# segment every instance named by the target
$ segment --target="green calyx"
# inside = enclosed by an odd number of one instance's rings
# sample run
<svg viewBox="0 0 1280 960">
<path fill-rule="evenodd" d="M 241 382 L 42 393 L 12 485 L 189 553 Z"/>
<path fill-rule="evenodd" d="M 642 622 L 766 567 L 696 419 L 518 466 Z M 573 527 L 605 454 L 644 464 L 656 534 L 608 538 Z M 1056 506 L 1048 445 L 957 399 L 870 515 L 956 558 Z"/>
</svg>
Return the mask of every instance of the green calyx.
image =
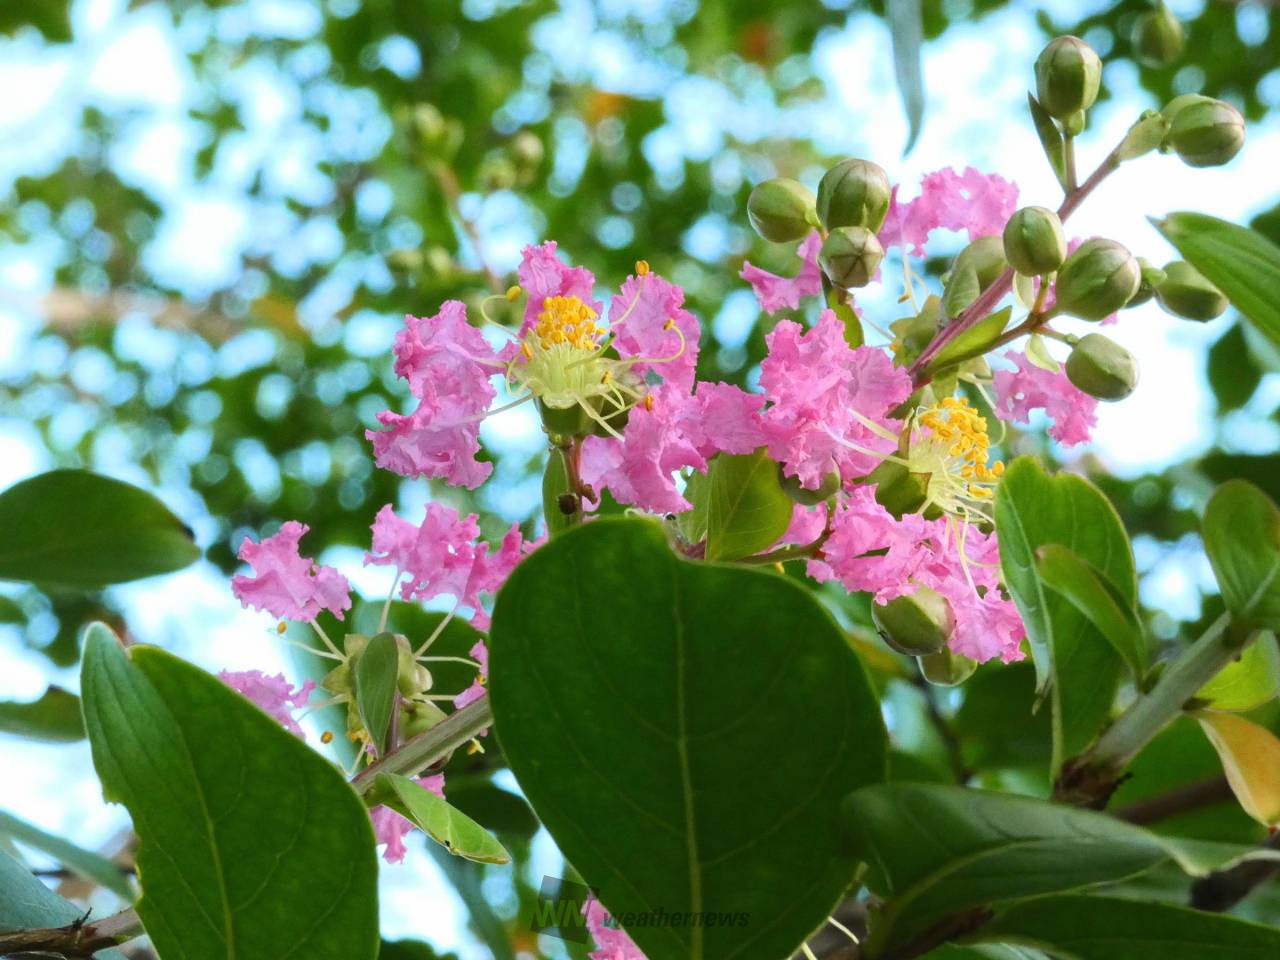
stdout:
<svg viewBox="0 0 1280 960">
<path fill-rule="evenodd" d="M 955 628 L 955 616 L 949 602 L 940 594 L 928 587 L 918 586 L 912 593 L 898 597 L 884 604 L 872 604 L 872 618 L 881 637 L 894 651 L 912 656 L 926 656 L 944 649 Z"/>
<path fill-rule="evenodd" d="M 825 275 L 836 287 L 847 289 L 865 286 L 875 275 L 884 257 L 884 251 L 875 234 L 865 227 L 857 226 L 844 226 L 832 229 L 820 250 L 818 260 Z"/>
<path fill-rule="evenodd" d="M 1018 273 L 1028 276 L 1040 276 L 1056 271 L 1066 259 L 1067 244 L 1061 221 L 1055 212 L 1039 205 L 1018 209 L 1007 223 L 1003 235 L 1003 250 L 1005 257 Z"/>
<path fill-rule="evenodd" d="M 968 679 L 977 670 L 977 661 L 945 648 L 935 653 L 920 657 L 917 661 L 922 675 L 929 684 L 947 687 L 956 686 Z"/>
<path fill-rule="evenodd" d="M 1211 167 L 1226 164 L 1239 152 L 1245 142 L 1245 127 L 1243 117 L 1235 107 L 1226 102 L 1192 94 L 1175 98 L 1162 111 L 1169 125 L 1163 144 L 1164 149 L 1172 149 L 1187 164 L 1194 167 Z"/>
<path fill-rule="evenodd" d="M 1190 264 L 1184 261 L 1172 261 L 1164 266 L 1164 278 L 1155 288 L 1155 294 L 1161 306 L 1172 315 L 1185 319 L 1206 322 L 1220 316 L 1228 307 L 1228 300 L 1222 292 Z"/>
</svg>

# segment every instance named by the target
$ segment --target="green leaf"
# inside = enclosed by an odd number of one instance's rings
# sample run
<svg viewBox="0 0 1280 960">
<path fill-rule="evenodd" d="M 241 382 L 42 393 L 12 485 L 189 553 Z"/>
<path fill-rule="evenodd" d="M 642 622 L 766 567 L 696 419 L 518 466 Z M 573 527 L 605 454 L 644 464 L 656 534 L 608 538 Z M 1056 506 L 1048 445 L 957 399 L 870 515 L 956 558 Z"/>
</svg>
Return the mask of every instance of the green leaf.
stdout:
<svg viewBox="0 0 1280 960">
<path fill-rule="evenodd" d="M 962 687 L 964 699 L 954 719 L 954 727 L 965 763 L 972 769 L 1044 767 L 1050 760 L 1051 733 L 1049 711 L 1034 711 L 1034 667 L 1029 663 L 993 664 L 981 667 Z"/>
<path fill-rule="evenodd" d="M 118 867 L 109 860 L 0 810 L 0 836 L 6 836 L 26 846 L 43 852 L 68 869 L 112 892 L 127 902 L 133 902 L 134 892 L 128 880 Z"/>
<path fill-rule="evenodd" d="M 988 348 L 1003 332 L 1009 321 L 1012 311 L 1011 307 L 1006 306 L 984 318 L 956 337 L 941 349 L 929 366 L 929 370 L 935 370 L 970 357 L 985 353 Z"/>
<path fill-rule="evenodd" d="M 0 4 L 0 34 L 12 35 L 20 28 L 29 26 L 38 31 L 47 43 L 69 43 L 72 38 L 70 15 L 70 0 L 24 0 L 24 3 Z"/>
<path fill-rule="evenodd" d="M 1042 948 L 1056 957 L 1074 960 L 1271 960 L 1280 955 L 1280 930 L 1228 916 L 1162 904 L 1107 897 L 1070 895 L 1049 897 L 1018 904 L 979 929 L 975 938 Z"/>
<path fill-rule="evenodd" d="M 1274 293 L 1280 285 L 1280 248 L 1257 231 L 1200 213 L 1177 212 L 1154 224 L 1183 256 L 1227 297 L 1240 313 L 1273 342 L 1280 343 L 1280 304 Z"/>
<path fill-rule="evenodd" d="M 1209 349 L 1207 361 L 1207 377 L 1221 411 L 1236 410 L 1248 402 L 1261 382 L 1262 372 L 1257 362 L 1252 358 L 1243 324 L 1235 323 Z"/>
<path fill-rule="evenodd" d="M 887 0 L 885 12 L 890 30 L 896 80 L 902 98 L 908 121 L 908 138 L 903 150 L 904 156 L 911 151 L 921 130 L 924 110 L 924 87 L 921 60 L 921 51 L 923 43 L 923 17 L 921 0 Z"/>
<path fill-rule="evenodd" d="M 980 282 L 975 267 L 962 265 L 954 267 L 945 285 L 942 301 L 942 309 L 946 317 L 953 318 L 957 316 L 978 298 L 981 292 Z"/>
<path fill-rule="evenodd" d="M 1063 136 L 1053 119 L 1033 95 L 1028 92 L 1028 102 L 1034 125 L 1046 157 L 1056 177 L 1065 192 L 1068 188 L 1066 172 L 1065 151 Z"/>
<path fill-rule="evenodd" d="M 22 481 L 0 494 L 0 527 L 5 534 L 0 544 L 0 579 L 30 581 L 91 589 L 178 570 L 201 557 L 190 532 L 155 496 L 120 481 L 80 470 L 57 470 Z"/>
<path fill-rule="evenodd" d="M 781 486 L 778 466 L 761 448 L 753 453 L 741 455 L 718 454 L 710 461 L 706 478 L 691 483 L 688 493 L 694 508 L 686 529 L 692 540 L 706 539 L 705 557 L 709 560 L 738 560 L 770 548 L 785 533 L 792 515 L 793 503 Z"/>
<path fill-rule="evenodd" d="M 1280 631 L 1280 512 L 1272 501 L 1258 488 L 1243 480 L 1231 480 L 1221 485 L 1207 503 L 1201 526 L 1205 550 L 1215 573 L 1227 609 L 1243 624 Z"/>
<path fill-rule="evenodd" d="M 418 825 L 427 835 L 454 854 L 476 862 L 501 864 L 510 862 L 510 854 L 490 833 L 470 818 L 433 793 L 406 777 L 398 775 L 385 775 L 380 778 L 380 785 L 391 797 L 387 802 L 395 809 Z"/>
<path fill-rule="evenodd" d="M 329 960 L 372 960 L 379 949 L 374 836 L 366 807 L 337 769 L 257 708 L 213 677 L 160 649 L 135 645 L 126 654 L 108 628 L 97 623 L 87 630 L 81 677 L 86 722 L 96 767 L 107 797 L 128 807 L 141 842 L 137 858 L 144 893 L 136 908 L 160 955 L 202 960 L 297 956 Z"/>
<path fill-rule="evenodd" d="M 1136 609 L 1137 588 L 1131 547 L 1120 520 L 1108 499 L 1084 478 L 1066 473 L 1049 476 L 1034 458 L 1020 457 L 1011 463 L 996 493 L 995 514 L 1004 579 L 1026 627 L 1037 677 L 1037 692 L 1050 698 L 1053 735 L 1051 772 L 1055 775 L 1065 756 L 1079 752 L 1095 737 L 1109 716 L 1123 666 L 1120 657 L 1094 625 L 1066 598 L 1045 586 L 1036 568 L 1036 550 L 1047 544 L 1062 544 L 1092 566 L 1116 588 L 1125 604 Z"/>
<path fill-rule="evenodd" d="M 803 586 L 768 571 L 684 561 L 669 551 L 661 525 L 637 518 L 593 521 L 550 542 L 521 564 L 498 596 L 491 635 L 491 696 L 498 738 L 523 792 L 561 849 L 613 914 L 745 913 L 746 925 L 636 925 L 628 930 L 650 960 L 720 958 L 775 960 L 791 951 L 823 921 L 851 881 L 853 861 L 840 842 L 839 799 L 850 790 L 885 777 L 885 736 L 879 706 L 857 658 L 826 611 Z"/>
<path fill-rule="evenodd" d="M 1060 806 L 1034 799 L 957 787 L 902 783 L 871 786 L 852 793 L 844 804 L 850 838 L 860 858 L 872 868 L 866 884 L 885 901 L 863 946 L 866 957 L 875 958 L 905 946 L 947 918 L 986 906 L 1080 889 L 1134 876 L 1171 859 L 1196 876 L 1254 854 L 1252 848 L 1163 837 L 1096 812 Z"/>
<path fill-rule="evenodd" d="M 1215 710 L 1234 712 L 1248 712 L 1274 699 L 1280 691 L 1280 649 L 1273 634 L 1265 632 L 1245 647 L 1238 659 L 1231 663 L 1199 691 L 1197 698 L 1206 701 L 1206 706 Z"/>
<path fill-rule="evenodd" d="M 1047 544 L 1037 549 L 1037 574 L 1049 588 L 1064 597 L 1100 631 L 1128 666 L 1134 679 L 1140 680 L 1145 673 L 1147 657 L 1146 640 L 1134 610 L 1098 570 L 1067 547 L 1056 544 Z"/>
<path fill-rule="evenodd" d="M 29 702 L 0 701 L 0 733 L 6 733 L 40 741 L 57 743 L 78 741 L 85 737 L 79 697 L 59 687 L 50 686 L 39 699 Z"/>
<path fill-rule="evenodd" d="M 369 734 L 379 757 L 384 753 L 392 713 L 395 706 L 399 668 L 399 652 L 397 638 L 392 633 L 384 632 L 373 636 L 355 659 L 352 669 L 355 697 L 360 720 Z"/>
<path fill-rule="evenodd" d="M 57 928 L 67 926 L 85 917 L 85 910 L 59 896 L 49 889 L 21 863 L 0 849 L 0 934 L 30 929 Z M 123 955 L 116 949 L 105 949 L 92 954 L 98 960 L 123 960 Z"/>
</svg>

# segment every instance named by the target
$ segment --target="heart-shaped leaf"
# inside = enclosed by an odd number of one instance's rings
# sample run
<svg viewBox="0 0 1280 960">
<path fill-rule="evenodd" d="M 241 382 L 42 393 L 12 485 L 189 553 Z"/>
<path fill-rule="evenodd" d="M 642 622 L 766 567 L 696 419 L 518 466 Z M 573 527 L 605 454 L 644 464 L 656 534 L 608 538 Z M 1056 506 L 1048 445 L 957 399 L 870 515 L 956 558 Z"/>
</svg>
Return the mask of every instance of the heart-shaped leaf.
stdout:
<svg viewBox="0 0 1280 960">
<path fill-rule="evenodd" d="M 1136 609 L 1137 587 L 1131 547 L 1121 522 L 1107 498 L 1084 478 L 1068 473 L 1048 475 L 1034 458 L 1020 457 L 1009 466 L 996 493 L 995 515 L 1004 579 L 1025 624 L 1037 676 L 1037 692 L 1051 697 L 1053 725 L 1053 775 L 1067 755 L 1075 755 L 1093 740 L 1109 716 L 1119 681 L 1122 661 L 1106 638 L 1068 598 L 1049 588 L 1037 570 L 1037 551 L 1048 544 L 1064 545 L 1108 580 L 1125 606 Z"/>
<path fill-rule="evenodd" d="M 89 589 L 177 570 L 194 562 L 201 556 L 190 531 L 156 497 L 127 483 L 81 470 L 57 470 L 24 480 L 0 494 L 0 579 L 31 581 Z"/>
<path fill-rule="evenodd" d="M 126 654 L 108 628 L 97 623 L 87 630 L 81 680 L 85 717 L 95 766 L 108 798 L 126 804 L 140 839 L 138 863 L 144 893 L 136 908 L 160 956 L 210 960 L 256 957 L 306 956 L 315 960 L 374 960 L 378 950 L 377 871 L 373 832 L 367 809 L 336 768 L 260 710 L 213 677 L 158 648 L 134 646 Z"/>
<path fill-rule="evenodd" d="M 1280 512 L 1272 501 L 1258 488 L 1243 480 L 1231 480 L 1221 485 L 1207 503 L 1201 527 L 1205 550 L 1216 575 L 1226 608 L 1244 625 L 1280 631 Z"/>
<path fill-rule="evenodd" d="M 629 925 L 628 930 L 651 960 L 773 960 L 788 955 L 821 923 L 850 883 L 854 863 L 840 842 L 840 798 L 850 790 L 885 778 L 885 736 L 878 704 L 857 658 L 828 614 L 802 586 L 770 572 L 684 561 L 670 552 L 661 525 L 638 519 L 607 519 L 564 533 L 522 562 L 498 596 L 491 635 L 491 693 L 495 730 L 522 790 L 562 850 L 615 917 L 699 916 L 699 923 Z"/>
<path fill-rule="evenodd" d="M 406 777 L 398 775 L 384 775 L 380 778 L 383 790 L 391 793 L 385 802 L 418 825 L 427 835 L 454 854 L 476 862 L 501 864 L 510 862 L 510 855 L 500 843 L 484 828 L 440 797 Z"/>
</svg>

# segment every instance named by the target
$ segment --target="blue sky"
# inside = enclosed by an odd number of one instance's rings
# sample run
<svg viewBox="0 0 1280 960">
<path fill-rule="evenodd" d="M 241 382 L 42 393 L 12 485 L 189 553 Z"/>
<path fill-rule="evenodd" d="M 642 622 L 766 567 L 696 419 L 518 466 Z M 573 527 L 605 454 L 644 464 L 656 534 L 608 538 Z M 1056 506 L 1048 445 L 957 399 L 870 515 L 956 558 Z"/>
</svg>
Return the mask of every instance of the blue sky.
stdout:
<svg viewBox="0 0 1280 960">
<path fill-rule="evenodd" d="M 198 297 L 236 277 L 245 248 L 277 249 L 278 255 L 325 261 L 339 248 L 336 228 L 313 222 L 282 251 L 294 225 L 243 202 L 246 173 L 265 157 L 269 178 L 302 202 L 323 203 L 329 187 L 314 165 L 323 146 L 301 127 L 297 83 L 251 61 L 234 78 L 234 93 L 247 107 L 247 132 L 230 144 L 209 182 L 195 184 L 190 161 L 200 142 L 186 111 L 201 98 L 183 52 L 200 34 L 175 30 L 158 4 L 129 11 L 127 0 L 79 0 L 73 5 L 76 40 L 69 48 L 45 48 L 29 36 L 0 41 L 0 89 L 24 92 L 0 101 L 0 190 L 17 175 L 47 172 L 76 148 L 82 107 L 134 112 L 128 134 L 114 147 L 112 164 L 127 181 L 145 187 L 167 211 L 146 263 L 156 276 Z M 996 171 L 1020 184 L 1022 202 L 1056 206 L 1060 195 L 1026 116 L 1024 97 L 1042 40 L 1024 3 L 972 26 L 957 26 L 925 49 L 926 125 L 911 156 L 900 157 L 906 133 L 883 21 L 865 14 L 822 36 L 812 55 L 826 97 L 801 109 L 779 110 L 762 84 L 739 97 L 709 79 L 672 79 L 660 64 L 640 63 L 622 38 L 598 30 L 590 5 L 566 2 L 563 13 L 540 24 L 536 36 L 547 54 L 605 88 L 663 97 L 668 123 L 645 147 L 657 169 L 674 168 L 682 157 L 717 158 L 716 175 L 731 182 L 769 175 L 724 154 L 726 138 L 753 140 L 807 133 L 829 155 L 857 154 L 880 162 L 910 197 L 921 174 L 949 165 Z M 1151 304 L 1126 313 L 1111 334 L 1140 358 L 1144 380 L 1132 399 L 1102 407 L 1092 454 L 1107 468 L 1128 476 L 1190 457 L 1210 444 L 1212 399 L 1202 374 L 1205 348 L 1225 330 L 1225 319 L 1202 326 L 1176 321 Z M 1173 253 L 1145 218 L 1188 207 L 1239 220 L 1276 201 L 1280 122 L 1275 114 L 1251 130 L 1246 151 L 1227 168 L 1195 172 L 1172 157 L 1148 156 L 1114 175 L 1068 226 L 1070 235 L 1105 234 L 1160 264 Z M 114 589 L 138 637 L 165 645 L 209 669 L 287 669 L 287 660 L 269 638 L 270 618 L 241 611 L 213 567 L 200 565 L 164 580 Z M 103 805 L 84 745 L 54 748 L 0 738 L 0 807 L 92 847 L 105 841 L 126 822 L 121 810 Z M 33 347 L 58 250 L 39 238 L 23 247 L 0 248 L 0 377 L 30 364 L 68 362 Z M 470 956 L 484 956 L 461 929 L 462 909 L 420 849 L 400 867 L 384 870 L 383 917 L 388 934 L 421 936 Z M 1130 64 L 1106 67 L 1114 98 L 1096 110 L 1081 144 L 1081 165 L 1091 169 L 1149 102 Z M 306 0 L 256 0 L 212 14 L 212 28 L 226 39 L 257 32 L 308 38 L 320 23 Z M 521 244 L 537 238 L 537 221 L 513 196 L 463 198 L 482 226 L 487 251 L 500 269 L 513 266 Z M 333 89 L 330 106 L 348 150 L 358 155 L 378 151 L 391 128 L 371 96 Z M 54 674 L 9 631 L 0 630 L 0 699 L 35 697 L 51 679 L 75 687 L 73 672 Z M 1139 545 L 1139 563 L 1149 570 L 1144 594 L 1176 602 L 1208 577 L 1195 547 L 1158 556 Z M 50 463 L 25 423 L 0 419 L 0 489 Z M 1280 438 L 1263 416 L 1280 401 L 1279 378 L 1269 377 L 1251 406 L 1229 420 L 1231 441 L 1242 449 L 1273 449 Z M 485 440 L 499 449 L 532 453 L 542 442 L 527 406 L 486 422 Z M 742 291 L 708 325 L 726 344 L 742 338 L 757 314 Z M 345 335 L 358 352 L 386 350 L 398 319 L 366 317 Z M 121 337 L 160 364 L 172 361 L 173 339 L 140 321 Z M 358 551 L 327 554 L 370 596 L 386 591 L 385 579 L 360 567 Z M 732 241 L 724 225 L 710 217 L 685 239 L 692 256 Z M 349 261 L 336 268 L 331 299 L 321 294 L 306 306 L 318 331 L 340 297 L 341 272 L 379 267 Z M 896 289 L 872 290 L 859 299 L 867 314 L 885 325 L 897 316 Z M 684 4 L 612 1 L 609 7 L 650 10 L 651 28 L 659 38 Z M 206 538 L 211 528 L 184 490 L 159 490 Z M 105 445 L 93 466 L 140 482 L 145 478 Z M 386 63 L 412 71 L 416 52 L 391 43 L 381 51 Z M 501 512 L 524 515 L 534 491 L 505 490 Z M 1242 7 L 1241 34 L 1265 43 L 1255 17 Z M 374 212 L 390 201 L 376 186 L 357 201 Z M 1280 71 L 1263 84 L 1263 95 L 1280 102 Z M 76 376 L 94 377 L 93 358 L 77 361 Z M 1176 13 L 1194 13 L 1203 1 L 1171 2 Z M 556 133 L 570 146 L 578 133 L 570 122 Z M 1056 3 L 1075 12 L 1105 3 Z M 565 176 L 572 178 L 573 155 L 565 150 Z"/>
</svg>

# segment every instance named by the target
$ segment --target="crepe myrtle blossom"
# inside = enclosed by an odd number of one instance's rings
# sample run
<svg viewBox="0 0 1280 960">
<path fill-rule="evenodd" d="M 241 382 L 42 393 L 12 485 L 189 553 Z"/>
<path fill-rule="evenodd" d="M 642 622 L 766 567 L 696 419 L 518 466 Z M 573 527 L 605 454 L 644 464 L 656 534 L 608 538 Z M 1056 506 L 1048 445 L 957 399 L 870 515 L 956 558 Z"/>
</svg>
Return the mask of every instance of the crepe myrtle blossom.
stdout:
<svg viewBox="0 0 1280 960">
<path fill-rule="evenodd" d="M 271 677 L 258 670 L 236 672 L 222 671 L 217 675 L 223 682 L 248 699 L 282 725 L 285 729 L 303 739 L 304 734 L 293 713 L 307 707 L 311 692 L 316 688 L 315 682 L 308 680 L 295 690 L 281 673 Z"/>
<path fill-rule="evenodd" d="M 880 604 L 912 593 L 922 585 L 934 589 L 949 601 L 957 621 L 948 646 L 955 652 L 981 662 L 998 657 L 1007 662 L 1021 659 L 1025 630 L 1018 612 L 1001 587 L 996 535 L 984 533 L 976 526 L 947 515 L 928 521 L 919 513 L 906 513 L 898 520 L 876 501 L 873 487 L 861 486 L 841 495 L 830 521 L 831 532 L 817 556 L 808 563 L 808 573 L 819 581 L 838 580 L 849 592 L 869 591 Z"/>
<path fill-rule="evenodd" d="M 820 296 L 822 292 L 822 277 L 818 259 L 819 251 L 822 245 L 822 236 L 816 231 L 807 236 L 798 246 L 797 253 L 803 263 L 795 276 L 786 277 L 773 274 L 745 261 L 739 276 L 750 284 L 762 310 L 767 313 L 772 313 L 785 309 L 797 309 L 804 298 Z"/>
<path fill-rule="evenodd" d="M 900 185 L 894 187 L 889 211 L 879 237 L 883 246 L 900 245 L 918 257 L 925 253 L 925 244 L 931 231 L 940 228 L 965 232 L 971 241 L 981 237 L 1001 234 L 1017 205 L 1018 191 L 1016 185 L 994 174 L 985 174 L 969 166 L 961 174 L 946 168 L 927 174 L 922 178 L 919 196 L 910 201 L 900 201 L 899 196 Z"/>
<path fill-rule="evenodd" d="M 1022 352 L 1008 351 L 1001 358 L 1014 364 L 1014 370 L 1002 369 L 994 372 L 992 381 L 995 397 L 994 410 L 998 416 L 1013 423 L 1027 425 L 1032 410 L 1043 409 L 1052 422 L 1048 430 L 1050 436 L 1067 447 L 1088 442 L 1097 420 L 1096 411 L 1098 400 L 1077 388 L 1063 370 L 1052 371 L 1034 363 Z"/>
<path fill-rule="evenodd" d="M 646 400 L 653 382 L 691 388 L 699 334 L 698 322 L 683 307 L 683 291 L 654 273 L 643 260 L 610 303 L 607 322 L 600 323 L 602 305 L 590 297 L 595 279 L 582 267 L 569 267 L 556 256 L 555 242 L 525 248 L 519 271 L 521 286 L 510 288 L 507 299 L 527 298 L 522 325 L 517 333 L 493 324 L 512 340 L 496 351 L 478 328 L 469 324 L 464 304 L 449 300 L 434 317 L 408 317 L 394 344 L 396 373 L 407 381 L 418 406 L 405 416 L 387 410 L 377 416 L 384 429 L 368 431 L 378 465 L 405 476 L 436 478 L 474 489 L 490 475 L 493 465 L 477 461 L 480 422 L 490 413 L 496 391 L 490 378 L 500 374 L 517 399 L 502 410 L 532 400 L 537 402 L 547 427 L 572 433 L 579 423 L 615 437 L 627 411 Z"/>
<path fill-rule="evenodd" d="M 244 607 L 251 607 L 269 612 L 278 619 L 313 622 L 322 610 L 327 610 L 340 620 L 351 606 L 349 582 L 335 568 L 317 564 L 313 559 L 301 557 L 298 549 L 300 540 L 310 528 L 296 521 L 286 521 L 276 534 L 257 543 L 247 538 L 239 549 L 238 558 L 251 566 L 254 576 L 238 575 L 232 578 L 232 590 Z"/>
<path fill-rule="evenodd" d="M 377 846 L 384 846 L 383 857 L 387 863 L 397 864 L 403 861 L 407 851 L 404 842 L 404 837 L 416 828 L 415 824 L 391 808 L 380 804 L 370 810 Z M 444 787 L 445 779 L 443 773 L 417 778 L 416 784 L 445 800 Z"/>
</svg>

